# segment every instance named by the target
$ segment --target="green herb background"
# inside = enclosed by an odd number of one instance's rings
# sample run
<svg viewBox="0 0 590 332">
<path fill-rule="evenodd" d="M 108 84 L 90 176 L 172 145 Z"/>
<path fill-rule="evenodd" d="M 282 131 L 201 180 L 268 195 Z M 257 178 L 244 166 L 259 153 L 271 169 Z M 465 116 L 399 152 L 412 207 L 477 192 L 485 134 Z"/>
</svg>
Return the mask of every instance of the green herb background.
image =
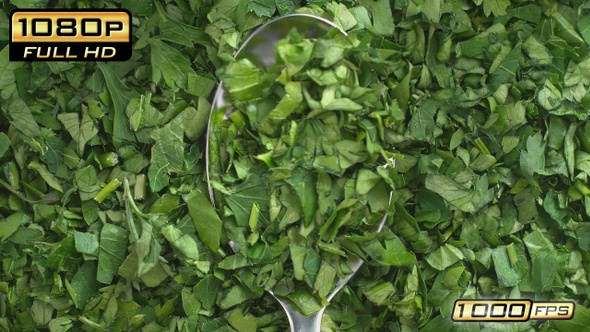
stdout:
<svg viewBox="0 0 590 332">
<path fill-rule="evenodd" d="M 396 126 L 383 125 L 399 147 L 396 213 L 388 231 L 396 235 L 383 243 L 384 260 L 366 264 L 326 310 L 323 331 L 588 331 L 590 325 L 588 273 L 590 266 L 590 190 L 587 184 L 590 173 L 590 62 L 590 2 L 579 0 L 471 0 L 327 1 L 267 0 L 84 1 L 12 0 L 0 14 L 0 331 L 286 331 L 289 326 L 277 303 L 257 286 L 259 273 L 233 273 L 234 266 L 219 254 L 232 251 L 224 241 L 215 211 L 206 207 L 204 175 L 204 133 L 218 71 L 253 28 L 276 16 L 299 11 L 324 16 L 347 30 L 365 29 L 380 37 L 375 56 L 386 59 L 396 68 L 384 79 L 402 112 Z M 113 63 L 8 62 L 8 13 L 16 8 L 128 8 L 133 16 L 133 56 L 130 61 Z M 449 315 L 457 298 L 521 298 L 577 301 L 576 316 L 570 321 L 511 323 L 453 323 Z M 399 255 L 411 251 L 419 263 L 398 268 Z"/>
</svg>

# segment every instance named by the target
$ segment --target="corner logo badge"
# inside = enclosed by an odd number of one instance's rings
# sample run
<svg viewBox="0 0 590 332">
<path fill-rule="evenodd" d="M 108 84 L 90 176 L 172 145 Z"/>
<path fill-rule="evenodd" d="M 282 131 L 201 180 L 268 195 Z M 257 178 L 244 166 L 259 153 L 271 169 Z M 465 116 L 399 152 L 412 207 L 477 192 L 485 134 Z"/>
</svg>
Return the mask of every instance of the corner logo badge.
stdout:
<svg viewBox="0 0 590 332">
<path fill-rule="evenodd" d="M 467 322 L 518 322 L 522 322 L 530 320 L 567 320 L 572 318 L 574 314 L 575 306 L 573 302 L 562 301 L 544 302 L 534 302 L 530 300 L 456 300 L 452 315 L 452 320 L 456 322 L 466 321 Z"/>
<path fill-rule="evenodd" d="M 10 22 L 9 57 L 10 61 L 124 61 L 129 59 L 132 53 L 131 30 L 131 14 L 126 10 L 16 10 L 11 13 Z"/>
</svg>

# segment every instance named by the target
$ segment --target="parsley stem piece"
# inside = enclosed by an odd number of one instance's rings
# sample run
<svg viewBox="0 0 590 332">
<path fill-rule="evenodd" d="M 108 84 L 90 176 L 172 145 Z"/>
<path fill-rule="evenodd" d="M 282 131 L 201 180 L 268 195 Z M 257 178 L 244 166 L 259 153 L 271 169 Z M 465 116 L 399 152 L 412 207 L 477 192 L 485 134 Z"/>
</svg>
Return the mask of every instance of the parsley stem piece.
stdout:
<svg viewBox="0 0 590 332">
<path fill-rule="evenodd" d="M 583 183 L 579 180 L 576 180 L 574 184 L 577 189 L 585 196 L 586 196 L 590 195 L 590 188 L 589 188 Z"/>
<path fill-rule="evenodd" d="M 119 160 L 118 154 L 114 152 L 108 152 L 102 154 L 97 157 L 97 160 L 99 164 L 101 170 L 105 168 L 112 167 L 118 164 Z"/>
<path fill-rule="evenodd" d="M 137 206 L 132 196 L 131 197 L 131 192 L 129 182 L 126 178 L 124 181 L 124 189 L 125 197 L 126 201 L 130 204 L 130 206 L 137 215 L 144 218 L 149 218 L 149 215 L 142 212 Z M 136 186 L 137 184 L 137 178 L 136 180 Z"/>
<path fill-rule="evenodd" d="M 24 201 L 28 203 L 29 203 L 33 202 L 25 196 L 8 183 L 0 179 L 0 186 L 4 188 Z"/>
<path fill-rule="evenodd" d="M 482 138 L 477 138 L 475 141 L 476 144 L 479 150 L 483 153 L 487 155 L 491 155 L 491 154 L 484 142 L 480 139 Z"/>
<path fill-rule="evenodd" d="M 134 199 L 137 200 L 141 200 L 145 199 L 146 193 L 146 175 L 144 174 L 140 174 L 136 176 L 136 180 L 134 188 Z"/>
<path fill-rule="evenodd" d="M 115 179 L 111 180 L 108 184 L 99 191 L 93 199 L 99 203 L 102 203 L 110 193 L 116 190 L 121 184 L 119 180 L 115 178 Z"/>
<path fill-rule="evenodd" d="M 106 329 L 104 325 L 105 324 L 100 324 L 93 321 L 86 317 L 82 316 L 80 316 L 79 319 L 82 323 L 88 326 L 98 330 L 101 331 L 105 331 Z"/>
<path fill-rule="evenodd" d="M 256 231 L 258 220 L 260 213 L 260 209 L 258 204 L 257 203 L 253 203 L 252 206 L 250 215 L 249 220 L 249 225 L 251 229 L 253 232 Z"/>
<path fill-rule="evenodd" d="M 32 196 L 36 199 L 38 199 L 42 197 L 43 195 L 43 193 L 36 188 L 30 184 L 24 181 L 21 182 L 21 183 L 24 188 L 24 190 L 26 190 L 27 195 Z M 29 201 L 31 200 L 26 200 Z"/>
<path fill-rule="evenodd" d="M 568 188 L 568 195 L 572 201 L 576 201 L 581 199 L 584 196 L 582 192 L 578 189 L 576 185 L 575 185 Z"/>
<path fill-rule="evenodd" d="M 235 112 L 230 115 L 230 118 L 239 130 L 242 130 L 246 125 L 246 120 L 242 113 L 238 112 Z"/>
</svg>

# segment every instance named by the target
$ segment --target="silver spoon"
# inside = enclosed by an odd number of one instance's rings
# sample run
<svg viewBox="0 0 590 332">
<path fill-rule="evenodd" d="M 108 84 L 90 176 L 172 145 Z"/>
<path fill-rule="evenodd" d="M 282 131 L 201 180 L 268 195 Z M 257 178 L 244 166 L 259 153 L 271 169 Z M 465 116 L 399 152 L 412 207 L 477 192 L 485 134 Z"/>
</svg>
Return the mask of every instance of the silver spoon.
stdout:
<svg viewBox="0 0 590 332">
<path fill-rule="evenodd" d="M 256 29 L 246 40 L 238 50 L 234 58 L 248 58 L 259 66 L 266 67 L 273 65 L 275 60 L 274 44 L 287 36 L 290 30 L 295 27 L 308 38 L 315 38 L 322 37 L 330 30 L 336 28 L 343 34 L 348 34 L 331 21 L 317 16 L 306 14 L 291 14 L 272 20 Z M 303 315 L 288 302 L 279 298 L 270 290 L 269 292 L 282 306 L 287 316 L 291 332 L 319 332 L 323 315 L 326 307 L 324 307 L 317 312 L 308 316 Z M 328 302 L 335 296 L 362 266 L 363 260 L 355 255 L 350 255 L 348 264 L 352 272 L 337 282 L 334 289 L 326 298 Z M 225 116 L 229 116 L 233 111 L 228 101 L 229 99 L 220 83 L 217 88 L 212 105 L 211 115 L 217 110 L 226 108 Z M 215 204 L 215 199 L 210 177 L 210 142 L 211 118 L 210 116 L 207 131 L 206 154 L 206 175 L 211 203 Z M 385 213 L 374 232 L 380 232 L 387 218 Z M 389 203 L 391 203 L 392 195 L 390 192 Z M 229 243 L 233 248 L 236 244 Z M 395 161 L 391 160 L 392 167 Z"/>
</svg>

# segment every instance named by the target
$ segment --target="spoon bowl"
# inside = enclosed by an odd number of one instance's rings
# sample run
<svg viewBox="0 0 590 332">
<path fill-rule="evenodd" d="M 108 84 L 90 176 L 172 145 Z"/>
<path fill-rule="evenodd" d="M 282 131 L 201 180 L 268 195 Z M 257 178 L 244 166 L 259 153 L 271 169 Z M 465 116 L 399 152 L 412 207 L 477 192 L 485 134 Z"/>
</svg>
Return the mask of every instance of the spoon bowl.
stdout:
<svg viewBox="0 0 590 332">
<path fill-rule="evenodd" d="M 329 31 L 333 29 L 339 30 L 342 34 L 346 35 L 347 33 L 332 22 L 324 18 L 318 16 L 307 14 L 290 14 L 272 20 L 256 29 L 243 43 L 234 56 L 235 59 L 247 58 L 255 64 L 263 68 L 267 68 L 276 63 L 276 59 L 274 49 L 274 45 L 279 41 L 287 36 L 292 28 L 297 28 L 307 38 L 318 38 L 323 36 Z M 216 90 L 212 104 L 212 110 L 210 116 L 215 111 L 225 108 L 225 116 L 229 117 L 234 111 L 229 101 L 230 99 L 220 82 Z M 215 200 L 210 175 L 211 154 L 210 151 L 211 117 L 209 117 L 207 131 L 206 154 L 206 175 L 211 202 L 215 205 Z"/>
<path fill-rule="evenodd" d="M 333 29 L 337 29 L 346 36 L 346 32 L 330 21 L 317 16 L 305 14 L 292 14 L 275 19 L 263 25 L 254 31 L 245 41 L 234 57 L 238 59 L 247 58 L 255 64 L 263 68 L 267 68 L 275 63 L 276 58 L 274 48 L 275 43 L 286 37 L 292 28 L 297 28 L 307 38 L 320 38 Z M 313 314 L 306 316 L 302 314 L 288 302 L 276 296 L 270 289 L 268 292 L 280 303 L 286 314 L 289 322 L 291 332 L 319 332 L 321 324 L 322 317 L 326 307 Z M 326 297 L 328 303 L 335 296 L 362 266 L 363 261 L 360 257 L 351 254 L 347 262 L 352 272 L 336 282 L 335 287 Z M 234 112 L 229 101 L 230 99 L 220 82 L 214 97 L 211 114 L 220 111 L 224 111 L 224 117 L 228 117 Z M 211 203 L 215 205 L 215 194 L 211 182 L 211 166 L 212 162 L 210 141 L 211 133 L 211 115 L 210 116 L 207 131 L 206 154 L 206 176 Z M 378 224 L 374 232 L 380 232 L 387 218 L 386 213 Z M 238 249 L 237 244 L 229 242 L 233 250 Z M 391 204 L 392 194 L 390 193 L 389 202 Z M 383 167 L 392 166 L 393 162 Z"/>
</svg>

